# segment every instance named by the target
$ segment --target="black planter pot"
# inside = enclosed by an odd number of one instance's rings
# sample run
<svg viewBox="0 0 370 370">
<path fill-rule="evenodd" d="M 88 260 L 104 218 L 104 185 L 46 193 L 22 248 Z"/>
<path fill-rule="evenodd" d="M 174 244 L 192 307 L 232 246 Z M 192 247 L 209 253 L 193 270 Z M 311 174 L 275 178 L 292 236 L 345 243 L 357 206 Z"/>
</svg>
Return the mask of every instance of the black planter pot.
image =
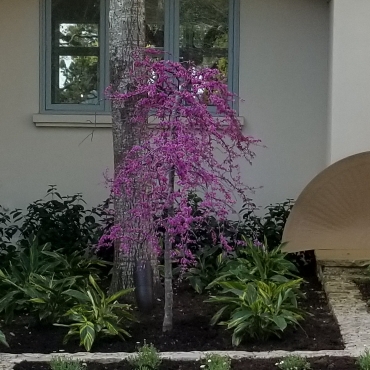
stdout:
<svg viewBox="0 0 370 370">
<path fill-rule="evenodd" d="M 154 305 L 154 299 L 153 276 L 153 270 L 150 261 L 141 259 L 136 261 L 134 269 L 134 278 L 135 296 L 137 304 L 139 310 L 145 313 L 149 312 L 153 309 Z"/>
</svg>

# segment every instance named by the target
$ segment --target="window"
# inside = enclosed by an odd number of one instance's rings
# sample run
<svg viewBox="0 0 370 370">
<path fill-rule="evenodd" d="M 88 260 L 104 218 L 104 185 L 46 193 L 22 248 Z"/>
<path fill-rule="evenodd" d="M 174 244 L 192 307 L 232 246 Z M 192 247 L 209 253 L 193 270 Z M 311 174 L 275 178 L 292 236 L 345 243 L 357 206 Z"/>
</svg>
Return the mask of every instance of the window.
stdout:
<svg viewBox="0 0 370 370">
<path fill-rule="evenodd" d="M 104 90 L 109 85 L 108 57 L 108 22 L 109 0 L 44 0 L 43 12 L 43 42 L 41 74 L 41 88 L 42 94 L 41 111 L 70 112 L 109 112 L 109 103 L 104 98 Z M 217 68 L 225 75 L 231 91 L 238 92 L 238 53 L 239 0 L 145 0 L 145 27 L 146 45 L 166 50 L 166 57 L 185 62 L 191 60 L 197 65 Z"/>
</svg>

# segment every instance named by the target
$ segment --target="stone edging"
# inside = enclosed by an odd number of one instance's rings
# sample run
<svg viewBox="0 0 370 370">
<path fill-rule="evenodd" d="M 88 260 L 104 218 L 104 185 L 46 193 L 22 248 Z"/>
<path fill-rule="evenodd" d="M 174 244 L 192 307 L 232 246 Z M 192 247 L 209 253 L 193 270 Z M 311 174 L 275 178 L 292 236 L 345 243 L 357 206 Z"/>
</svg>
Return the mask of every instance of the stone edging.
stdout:
<svg viewBox="0 0 370 370">
<path fill-rule="evenodd" d="M 201 359 L 208 353 L 226 355 L 234 359 L 250 358 L 253 359 L 280 358 L 290 354 L 294 354 L 309 357 L 318 357 L 329 356 L 334 357 L 355 356 L 359 355 L 353 351 L 341 350 L 301 351 L 297 351 L 289 352 L 290 351 L 276 350 L 278 351 L 262 352 L 232 351 L 202 351 L 180 352 L 164 352 L 160 353 L 161 358 L 177 361 L 196 361 Z M 114 363 L 124 360 L 133 355 L 133 353 L 120 352 L 114 353 L 93 353 L 83 352 L 71 354 L 70 353 L 60 352 L 61 353 L 43 354 L 36 354 L 32 353 L 20 354 L 10 354 L 6 353 L 0 354 L 1 362 L 11 364 L 19 363 L 23 361 L 42 362 L 48 362 L 54 357 L 59 356 L 63 356 L 87 362 Z"/>
</svg>

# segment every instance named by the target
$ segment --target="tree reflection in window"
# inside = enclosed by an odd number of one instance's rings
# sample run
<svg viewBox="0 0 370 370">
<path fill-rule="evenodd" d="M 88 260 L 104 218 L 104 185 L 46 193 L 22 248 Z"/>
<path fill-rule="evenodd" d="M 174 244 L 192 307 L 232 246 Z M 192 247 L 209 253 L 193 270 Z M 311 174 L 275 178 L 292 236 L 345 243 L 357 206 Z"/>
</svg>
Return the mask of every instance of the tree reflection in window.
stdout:
<svg viewBox="0 0 370 370">
<path fill-rule="evenodd" d="M 51 65 L 52 71 L 51 92 L 52 104 L 98 104 L 101 97 L 99 96 L 100 86 L 99 76 L 100 54 L 100 0 L 52 0 L 52 42 Z"/>
<path fill-rule="evenodd" d="M 228 69 L 228 40 L 229 0 L 180 0 L 180 34 L 179 38 L 180 56 L 180 62 L 192 61 L 197 66 L 219 69 L 226 81 Z"/>
</svg>

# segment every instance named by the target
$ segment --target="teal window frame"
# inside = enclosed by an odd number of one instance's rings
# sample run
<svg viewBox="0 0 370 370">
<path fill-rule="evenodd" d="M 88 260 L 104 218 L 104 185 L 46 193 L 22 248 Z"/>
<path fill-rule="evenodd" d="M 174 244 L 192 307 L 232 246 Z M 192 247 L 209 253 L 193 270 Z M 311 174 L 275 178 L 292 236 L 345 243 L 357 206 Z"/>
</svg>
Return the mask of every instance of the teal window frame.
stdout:
<svg viewBox="0 0 370 370">
<path fill-rule="evenodd" d="M 51 99 L 51 19 L 51 0 L 41 0 L 41 19 L 42 21 L 40 39 L 41 39 L 40 58 L 40 90 L 41 94 L 40 105 L 40 113 L 67 114 L 105 113 L 110 114 L 110 102 L 104 98 L 104 90 L 109 84 L 109 31 L 108 27 L 109 7 L 109 0 L 100 0 L 100 32 L 99 39 L 100 51 L 99 82 L 100 80 L 99 93 L 100 99 L 98 104 L 52 104 Z M 229 0 L 229 14 L 228 77 L 229 90 L 238 96 L 239 88 L 239 66 L 240 44 L 240 0 Z M 166 50 L 166 58 L 179 61 L 179 20 L 180 0 L 165 0 L 165 27 L 164 50 Z M 238 110 L 238 98 L 233 104 L 233 109 Z"/>
<path fill-rule="evenodd" d="M 52 47 L 51 0 L 42 0 L 41 11 L 42 24 L 41 31 L 41 66 L 40 77 L 41 104 L 40 109 L 41 113 L 72 114 L 81 113 L 79 114 L 94 113 L 109 113 L 110 109 L 110 104 L 108 100 L 104 99 L 105 89 L 109 84 L 109 52 L 108 47 L 109 43 L 108 24 L 109 0 L 100 0 L 99 56 L 99 74 L 98 78 L 99 82 L 99 99 L 97 104 L 60 104 L 52 103 L 51 97 L 52 97 L 51 85 L 52 73 L 51 67 L 52 53 Z"/>
<path fill-rule="evenodd" d="M 239 92 L 239 71 L 240 49 L 240 0 L 229 0 L 229 33 L 228 38 L 229 42 L 228 49 L 228 84 L 229 90 L 238 96 Z M 179 27 L 180 19 L 180 0 L 166 0 L 165 15 L 165 40 L 164 49 L 169 53 L 167 58 L 175 61 L 179 61 L 179 35 L 180 31 Z M 233 109 L 238 112 L 239 106 L 239 100 L 236 98 L 232 105 Z M 209 108 L 212 112 L 212 107 Z"/>
</svg>

